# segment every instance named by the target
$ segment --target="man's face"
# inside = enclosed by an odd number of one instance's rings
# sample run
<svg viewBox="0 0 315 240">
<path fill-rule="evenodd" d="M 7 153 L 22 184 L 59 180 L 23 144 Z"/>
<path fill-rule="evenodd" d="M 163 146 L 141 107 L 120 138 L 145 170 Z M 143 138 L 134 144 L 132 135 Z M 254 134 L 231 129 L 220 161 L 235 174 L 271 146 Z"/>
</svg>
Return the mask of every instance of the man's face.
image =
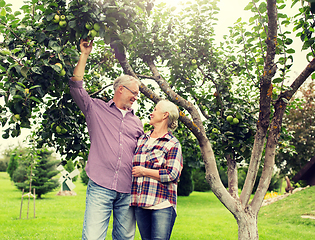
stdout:
<svg viewBox="0 0 315 240">
<path fill-rule="evenodd" d="M 139 87 L 137 83 L 135 82 L 133 82 L 127 85 L 125 85 L 119 86 L 123 88 L 122 100 L 123 108 L 123 109 L 127 110 L 127 109 L 131 108 L 132 104 L 138 99 L 139 89 Z"/>
</svg>

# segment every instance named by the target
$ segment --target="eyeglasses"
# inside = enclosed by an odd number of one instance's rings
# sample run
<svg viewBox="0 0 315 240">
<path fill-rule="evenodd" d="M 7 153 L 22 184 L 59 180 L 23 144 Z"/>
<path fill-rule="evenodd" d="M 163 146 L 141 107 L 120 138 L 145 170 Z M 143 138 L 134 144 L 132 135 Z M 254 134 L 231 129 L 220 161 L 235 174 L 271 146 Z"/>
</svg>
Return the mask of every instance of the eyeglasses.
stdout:
<svg viewBox="0 0 315 240">
<path fill-rule="evenodd" d="M 122 86 L 131 92 L 135 97 L 139 97 L 139 93 L 138 93 L 134 91 L 133 91 L 127 87 L 123 85 Z"/>
</svg>

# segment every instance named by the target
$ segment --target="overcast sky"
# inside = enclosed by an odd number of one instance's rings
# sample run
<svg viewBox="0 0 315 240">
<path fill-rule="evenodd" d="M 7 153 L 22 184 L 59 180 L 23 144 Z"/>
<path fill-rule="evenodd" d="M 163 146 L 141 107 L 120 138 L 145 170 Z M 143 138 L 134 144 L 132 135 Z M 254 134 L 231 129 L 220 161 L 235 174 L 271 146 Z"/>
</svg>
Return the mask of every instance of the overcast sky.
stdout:
<svg viewBox="0 0 315 240">
<path fill-rule="evenodd" d="M 223 35 L 228 34 L 228 27 L 233 25 L 234 22 L 241 16 L 243 21 L 247 21 L 251 15 L 251 11 L 243 11 L 244 7 L 248 4 L 249 0 L 221 0 L 219 4 L 220 12 L 217 16 L 219 20 L 216 29 L 216 34 L 219 41 L 222 39 Z M 300 51 L 301 47 L 301 43 L 298 38 L 294 46 L 296 53 L 294 58 L 294 62 L 299 64 L 294 64 L 292 70 L 291 79 L 295 79 L 298 74 L 305 68 L 307 63 L 305 59 L 305 53 Z M 23 129 L 22 134 L 19 138 L 4 140 L 1 138 L 2 134 L 2 128 L 0 125 L 0 153 L 6 148 L 10 145 L 17 145 L 18 143 L 22 143 L 25 138 L 29 133 L 29 130 Z M 23 4 L 23 0 L 6 0 L 7 3 L 11 3 L 13 11 L 17 11 Z M 179 6 L 178 4 L 181 0 L 167 0 L 168 4 L 171 4 L 175 6 Z M 293 10 L 288 10 L 293 14 L 297 13 L 297 9 Z M 156 3 L 160 2 L 164 2 L 166 0 L 156 0 Z"/>
</svg>

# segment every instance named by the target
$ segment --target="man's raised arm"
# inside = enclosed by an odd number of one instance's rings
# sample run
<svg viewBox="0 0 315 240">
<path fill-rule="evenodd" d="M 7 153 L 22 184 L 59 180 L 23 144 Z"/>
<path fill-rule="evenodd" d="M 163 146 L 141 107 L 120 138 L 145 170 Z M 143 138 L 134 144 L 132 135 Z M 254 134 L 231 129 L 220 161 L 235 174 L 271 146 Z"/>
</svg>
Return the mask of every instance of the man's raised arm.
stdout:
<svg viewBox="0 0 315 240">
<path fill-rule="evenodd" d="M 80 44 L 81 54 L 78 62 L 74 70 L 73 74 L 72 81 L 79 81 L 83 80 L 83 75 L 84 77 L 86 63 L 90 53 L 92 50 L 92 45 L 93 41 L 88 42 L 87 40 L 81 39 Z"/>
</svg>

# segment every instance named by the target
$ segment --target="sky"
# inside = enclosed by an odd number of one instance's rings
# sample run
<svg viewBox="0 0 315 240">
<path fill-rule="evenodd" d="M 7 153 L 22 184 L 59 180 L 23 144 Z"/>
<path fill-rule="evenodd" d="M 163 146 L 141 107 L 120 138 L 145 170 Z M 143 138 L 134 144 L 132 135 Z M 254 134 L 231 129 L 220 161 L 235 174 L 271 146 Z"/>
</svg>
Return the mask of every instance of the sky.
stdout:
<svg viewBox="0 0 315 240">
<path fill-rule="evenodd" d="M 216 38 L 220 41 L 223 37 L 223 35 L 228 34 L 228 27 L 233 26 L 233 24 L 241 15 L 243 22 L 247 20 L 252 16 L 250 11 L 244 11 L 245 6 L 248 4 L 249 0 L 221 0 L 218 5 L 220 11 L 217 17 L 219 19 L 218 24 L 215 28 L 216 34 Z M 301 71 L 306 67 L 307 62 L 305 59 L 305 53 L 300 51 L 301 47 L 301 42 L 297 39 L 294 44 L 293 48 L 296 49 L 296 53 L 294 57 L 295 63 L 297 62 L 300 64 L 294 64 L 291 75 L 291 79 L 296 78 Z M 20 137 L 12 139 L 4 140 L 1 138 L 2 132 L 2 128 L 0 125 L 0 153 L 5 149 L 11 145 L 17 146 L 19 143 L 23 145 L 23 141 L 30 132 L 30 131 L 26 129 L 22 129 L 22 133 Z M 4 0 L 8 3 L 12 3 L 12 11 L 17 11 L 23 5 L 23 0 Z M 167 2 L 167 4 L 178 7 L 181 0 L 156 0 L 155 3 L 163 2 Z M 292 14 L 297 13 L 296 8 L 295 11 L 291 10 Z"/>
</svg>

